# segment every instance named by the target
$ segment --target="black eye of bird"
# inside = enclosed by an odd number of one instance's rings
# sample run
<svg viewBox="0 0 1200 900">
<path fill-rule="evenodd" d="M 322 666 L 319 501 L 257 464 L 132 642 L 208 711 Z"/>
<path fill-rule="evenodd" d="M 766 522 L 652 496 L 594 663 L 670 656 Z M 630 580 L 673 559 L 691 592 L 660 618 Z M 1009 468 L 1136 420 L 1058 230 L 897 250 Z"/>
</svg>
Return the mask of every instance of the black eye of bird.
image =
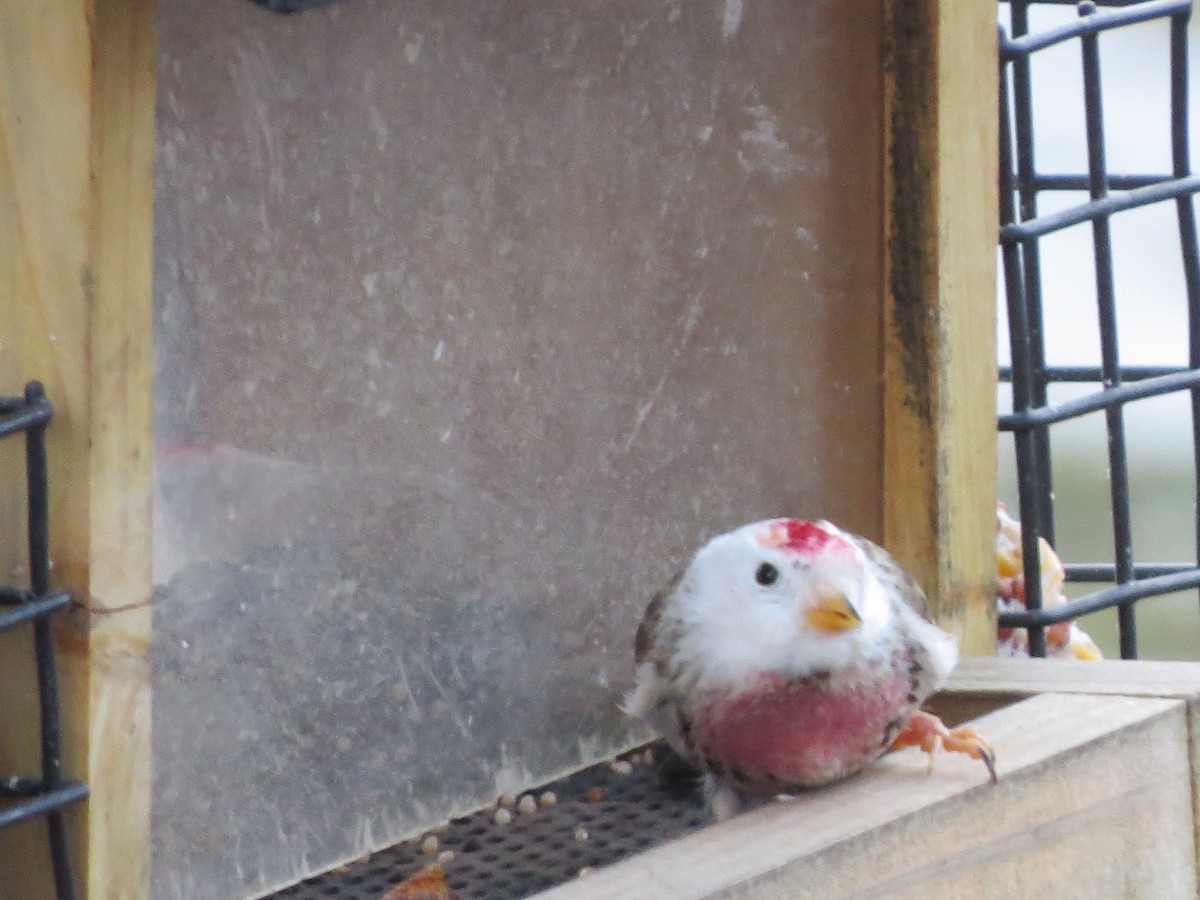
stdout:
<svg viewBox="0 0 1200 900">
<path fill-rule="evenodd" d="M 762 562 L 756 571 L 755 575 L 755 579 L 758 584 L 764 586 L 770 586 L 778 581 L 780 574 L 778 568 L 769 562 Z"/>
</svg>

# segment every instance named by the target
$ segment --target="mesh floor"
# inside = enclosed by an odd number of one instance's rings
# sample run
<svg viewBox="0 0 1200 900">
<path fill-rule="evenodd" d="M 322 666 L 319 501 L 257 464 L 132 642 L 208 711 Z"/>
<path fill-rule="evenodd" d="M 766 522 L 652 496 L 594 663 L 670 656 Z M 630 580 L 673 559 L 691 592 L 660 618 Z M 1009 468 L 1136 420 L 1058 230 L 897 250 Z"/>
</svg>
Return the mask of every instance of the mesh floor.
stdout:
<svg viewBox="0 0 1200 900">
<path fill-rule="evenodd" d="M 530 792 L 530 799 L 514 798 L 510 822 L 498 825 L 495 807 L 451 822 L 446 827 L 270 895 L 291 900 L 315 900 L 327 898 L 377 900 L 395 885 L 440 857 L 449 887 L 465 900 L 517 900 L 580 877 L 581 873 L 631 855 L 711 822 L 695 783 L 674 766 L 661 746 L 652 745 L 651 753 L 666 762 L 648 761 L 640 750 L 614 764 L 602 763 Z M 548 791 L 556 796 L 552 805 L 531 802 Z"/>
</svg>

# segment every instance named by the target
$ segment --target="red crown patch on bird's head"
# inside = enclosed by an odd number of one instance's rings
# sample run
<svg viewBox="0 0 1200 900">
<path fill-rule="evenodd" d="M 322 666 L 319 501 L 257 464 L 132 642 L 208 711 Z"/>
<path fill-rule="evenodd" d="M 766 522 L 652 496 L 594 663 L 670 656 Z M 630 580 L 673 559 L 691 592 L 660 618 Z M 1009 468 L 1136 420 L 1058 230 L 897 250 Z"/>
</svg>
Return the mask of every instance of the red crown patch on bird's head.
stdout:
<svg viewBox="0 0 1200 900">
<path fill-rule="evenodd" d="M 786 518 L 771 521 L 758 539 L 763 546 L 794 552 L 803 556 L 814 556 L 836 549 L 852 549 L 851 545 L 836 529 L 823 522 L 816 523 L 802 520 Z"/>
</svg>

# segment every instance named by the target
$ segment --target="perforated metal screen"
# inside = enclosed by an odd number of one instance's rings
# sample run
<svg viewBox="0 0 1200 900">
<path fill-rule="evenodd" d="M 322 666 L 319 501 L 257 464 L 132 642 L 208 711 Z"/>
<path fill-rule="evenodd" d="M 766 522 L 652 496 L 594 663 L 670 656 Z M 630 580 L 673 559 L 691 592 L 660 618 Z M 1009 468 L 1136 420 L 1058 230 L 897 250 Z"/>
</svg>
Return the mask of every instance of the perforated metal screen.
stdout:
<svg viewBox="0 0 1200 900">
<path fill-rule="evenodd" d="M 698 791 L 683 775 L 661 778 L 658 763 L 630 762 L 627 775 L 623 764 L 595 766 L 529 793 L 533 800 L 550 790 L 556 797 L 553 805 L 538 804 L 531 811 L 521 812 L 516 803 L 506 806 L 512 821 L 498 825 L 494 808 L 449 823 L 444 829 L 429 833 L 437 840 L 434 847 L 427 834 L 272 895 L 281 900 L 322 900 L 335 897 L 344 900 L 376 900 L 396 884 L 449 853 L 442 864 L 449 886 L 464 900 L 516 900 L 585 875 L 589 869 L 605 865 L 705 825 L 710 821 Z"/>
</svg>

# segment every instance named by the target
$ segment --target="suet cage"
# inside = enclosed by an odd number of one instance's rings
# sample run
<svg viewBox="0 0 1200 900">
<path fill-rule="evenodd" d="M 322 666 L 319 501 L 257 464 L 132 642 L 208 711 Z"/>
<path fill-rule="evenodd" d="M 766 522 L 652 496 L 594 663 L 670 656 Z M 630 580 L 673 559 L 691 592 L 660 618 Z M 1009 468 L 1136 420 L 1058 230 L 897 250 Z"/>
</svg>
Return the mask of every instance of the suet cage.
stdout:
<svg viewBox="0 0 1200 900">
<path fill-rule="evenodd" d="M 1189 123 L 1188 27 L 1191 2 L 1111 4 L 1122 8 L 1100 11 L 1095 4 L 1081 4 L 1073 20 L 1031 31 L 1030 10 L 1048 5 L 1014 1 L 1001 40 L 1001 248 L 1012 363 L 1000 373 L 1011 385 L 1011 412 L 1001 416 L 1000 430 L 1013 433 L 1026 569 L 1028 611 L 1000 613 L 1000 626 L 1029 627 L 1030 651 L 1045 656 L 1044 627 L 1102 609 L 1117 608 L 1120 656 L 1137 658 L 1136 601 L 1200 586 L 1200 569 L 1195 562 L 1143 562 L 1135 559 L 1125 404 L 1190 391 L 1191 408 L 1172 412 L 1191 421 L 1192 473 L 1200 462 L 1200 396 L 1194 389 L 1200 382 L 1200 275 L 1193 196 L 1200 187 L 1200 178 L 1192 174 Z M 1096 413 L 1104 413 L 1112 562 L 1066 564 L 1070 582 L 1114 585 L 1050 609 L 1042 609 L 1039 540 L 1055 543 L 1055 496 L 1052 471 L 1051 426 Z M 1122 121 L 1105 113 L 1100 44 L 1106 35 L 1154 20 L 1170 24 L 1158 37 L 1158 56 L 1168 74 L 1169 118 L 1156 142 L 1169 152 L 1169 170 L 1153 172 L 1114 171 L 1105 145 Z M 1056 302 L 1042 285 L 1042 255 L 1064 252 L 1061 246 L 1045 250 L 1045 238 L 1077 225 L 1091 228 L 1091 259 L 1077 275 L 1097 299 L 1100 365 L 1074 366 L 1048 363 L 1044 305 Z M 1066 43 L 1079 45 L 1087 171 L 1050 171 L 1038 162 L 1039 143 L 1034 132 L 1034 93 L 1054 91 L 1051 84 L 1035 84 L 1032 62 L 1039 53 Z M 1166 264 L 1177 267 L 1184 314 L 1172 321 L 1156 307 L 1146 308 L 1145 285 L 1128 276 L 1120 283 L 1114 261 L 1114 232 L 1123 214 L 1174 201 L 1177 250 Z M 1118 312 L 1162 319 L 1158 329 L 1186 335 L 1186 358 L 1175 365 L 1128 365 L 1121 361 Z M 1080 395 L 1051 398 L 1053 388 L 1065 384 L 1089 384 L 1100 388 Z M 1179 491 L 1178 503 L 1192 510 L 1193 552 L 1198 538 L 1195 497 Z M 1046 197 L 1058 200 L 1046 210 Z M 1054 77 L 1043 68 L 1042 79 Z"/>
<path fill-rule="evenodd" d="M 984 895 L 998 883 L 1020 896 L 1070 878 L 1077 893 L 1195 896 L 1195 775 L 1188 743 L 1200 677 L 1190 664 L 995 660 L 996 209 L 1012 325 L 1015 407 L 1000 423 L 1016 433 L 1027 552 L 1052 531 L 1048 428 L 1062 416 L 1196 384 L 1196 279 L 1186 135 L 1186 4 L 1156 1 L 1082 13 L 1053 39 L 1083 47 L 1091 98 L 1096 36 L 1139 19 L 1162 19 L 1175 70 L 1176 152 L 1169 175 L 1111 175 L 1100 150 L 1085 175 L 1045 175 L 1033 165 L 1028 60 L 1049 37 L 1023 33 L 1031 4 L 1015 3 L 998 40 L 995 9 L 954 0 L 507 2 L 220 2 L 58 0 L 38 7 L 0 0 L 0 112 L 8 305 L 0 311 L 0 373 L 16 385 L 40 378 L 55 406 L 41 473 L 31 452 L 28 522 L 3 549 L 30 581 L 2 595 L 35 619 L 42 686 L 62 685 L 62 760 L 36 738 L 53 713 L 0 727 L 0 772 L 48 800 L 43 820 L 0 829 L 0 899 L 89 898 L 373 897 L 438 859 L 462 897 L 778 897 Z M 1001 758 L 999 786 L 947 759 L 932 779 L 907 751 L 840 785 L 710 826 L 695 793 L 661 781 L 617 703 L 632 679 L 632 633 L 644 603 L 706 535 L 781 513 L 826 517 L 883 542 L 916 574 L 968 655 L 937 707 L 948 721 L 977 718 Z M 1179 371 L 1123 370 L 1119 353 L 1105 355 L 1100 396 L 1046 411 L 1061 369 L 1040 356 L 1038 239 L 1067 214 L 1103 233 L 1106 217 L 1146 199 L 1177 202 L 1190 305 L 1193 356 Z M 8 631 L 0 635 L 0 693 L 6 708 L 31 710 L 33 655 Z M 1082 605 L 1117 604 L 1196 571 L 1189 562 L 1162 572 L 1120 556 L 1109 574 L 1122 586 Z M 1039 215 L 1037 196 L 1059 189 L 1090 192 L 1075 213 Z M 1036 592 L 1023 619 L 1034 652 L 1057 610 L 1038 611 Z M 1114 510 L 1120 511 L 1123 456 L 1114 455 Z M 26 484 L 15 456 L 0 459 L 14 486 Z M 0 494 L 18 522 L 24 488 Z M 51 644 L 43 609 L 63 607 Z"/>
</svg>

